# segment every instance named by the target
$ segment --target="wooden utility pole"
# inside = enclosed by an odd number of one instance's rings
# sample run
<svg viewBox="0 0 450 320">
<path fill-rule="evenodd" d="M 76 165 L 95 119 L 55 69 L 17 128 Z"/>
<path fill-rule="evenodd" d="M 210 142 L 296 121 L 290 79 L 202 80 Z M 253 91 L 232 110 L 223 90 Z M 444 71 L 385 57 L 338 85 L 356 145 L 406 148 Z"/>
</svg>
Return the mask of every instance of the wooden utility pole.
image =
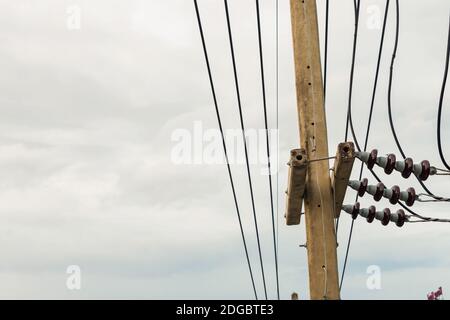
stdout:
<svg viewBox="0 0 450 320">
<path fill-rule="evenodd" d="M 314 159 L 328 158 L 327 127 L 324 106 L 324 100 L 316 4 L 316 0 L 291 0 L 291 14 L 296 82 L 298 117 L 300 132 L 300 142 L 301 148 L 305 149 L 309 161 L 307 171 L 306 190 L 304 195 L 309 277 L 310 299 L 340 299 L 339 291 L 337 259 L 337 244 L 334 223 L 335 216 L 329 170 L 329 160 L 319 161 L 314 161 Z"/>
</svg>

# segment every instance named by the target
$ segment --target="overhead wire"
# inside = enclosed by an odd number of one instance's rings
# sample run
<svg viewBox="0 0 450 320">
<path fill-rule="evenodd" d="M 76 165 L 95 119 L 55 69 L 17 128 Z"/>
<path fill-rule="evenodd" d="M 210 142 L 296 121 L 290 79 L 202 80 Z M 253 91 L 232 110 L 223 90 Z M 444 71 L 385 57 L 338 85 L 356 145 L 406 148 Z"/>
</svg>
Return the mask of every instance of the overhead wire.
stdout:
<svg viewBox="0 0 450 320">
<path fill-rule="evenodd" d="M 389 7 L 389 1 L 391 0 L 386 0 L 385 12 L 384 15 L 382 31 L 378 55 L 375 77 L 372 94 L 368 122 L 365 139 L 364 146 L 364 151 L 366 151 L 368 142 L 371 125 L 373 112 L 376 93 L 377 89 L 381 60 L 383 50 L 386 27 L 387 20 Z M 348 120 L 352 133 L 353 138 L 358 150 L 360 150 L 359 144 L 355 134 L 353 125 L 351 107 L 351 102 L 349 103 Z M 364 166 L 361 163 L 360 174 L 360 181 L 362 176 Z M 337 232 L 338 228 L 339 219 L 338 217 L 336 232 Z M 348 134 L 346 131 L 346 137 Z M 348 100 L 351 101 L 351 98 Z"/>
<path fill-rule="evenodd" d="M 417 194 L 417 198 L 416 200 L 420 202 L 450 202 L 450 198 L 436 197 L 438 196 L 432 196 L 426 193 L 419 193 L 421 194 Z M 430 199 L 424 199 L 424 197 L 428 198 L 432 198 Z"/>
<path fill-rule="evenodd" d="M 360 4 L 360 0 L 354 0 L 354 10 L 355 22 L 353 42 L 352 58 L 351 67 L 350 77 L 349 92 L 348 104 L 346 125 L 345 134 L 345 142 L 348 138 L 348 133 L 349 125 L 351 121 L 351 112 L 352 100 L 353 84 L 355 65 L 356 56 L 357 40 L 359 20 Z M 346 268 L 349 251 L 354 225 L 354 220 L 352 220 L 346 250 L 344 262 L 343 269 L 339 286 L 339 290 L 341 290 Z M 339 217 L 336 224 L 336 235 L 338 230 L 339 224 Z"/>
<path fill-rule="evenodd" d="M 344 142 L 345 141 L 347 141 L 348 137 L 349 126 L 351 118 L 351 113 L 352 99 L 351 99 L 353 91 L 353 84 L 355 65 L 357 42 L 357 41 L 359 22 L 359 8 L 360 0 L 354 0 L 355 14 L 355 24 L 353 41 L 353 45 L 352 58 L 350 75 L 349 94 L 348 105 L 346 125 Z"/>
<path fill-rule="evenodd" d="M 399 0 L 396 0 L 396 19 L 395 40 L 394 47 L 391 61 L 389 78 L 388 91 L 388 114 L 391 131 L 397 147 L 403 159 L 406 159 L 406 155 L 399 141 L 394 124 L 393 120 L 392 109 L 392 94 L 393 78 L 395 61 L 397 53 L 399 39 L 400 19 L 400 13 Z M 420 178 L 414 175 L 424 190 L 430 195 L 434 195 Z"/>
<path fill-rule="evenodd" d="M 329 26 L 329 0 L 326 0 L 325 19 L 325 35 L 324 56 L 324 103 L 326 106 L 327 83 L 327 79 L 328 63 L 328 46 Z"/>
<path fill-rule="evenodd" d="M 269 188 L 270 196 L 271 214 L 272 222 L 273 244 L 275 264 L 276 287 L 277 293 L 277 297 L 279 301 L 280 298 L 279 282 L 278 259 L 276 241 L 275 219 L 274 208 L 273 194 L 272 183 L 272 175 L 270 153 L 269 135 L 268 122 L 267 109 L 266 94 L 265 79 L 264 70 L 263 47 L 262 41 L 261 20 L 259 1 L 260 0 L 256 0 L 257 26 L 258 32 L 259 54 L 260 62 L 261 80 L 262 88 L 263 106 L 264 120 L 266 139 L 266 146 L 268 173 Z"/>
<path fill-rule="evenodd" d="M 260 238 L 255 205 L 253 187 L 250 168 L 249 163 L 247 145 L 245 134 L 245 128 L 243 116 L 239 85 L 235 55 L 233 41 L 231 25 L 229 10 L 228 5 L 228 1 L 224 0 L 225 11 L 226 17 L 228 34 L 233 68 L 234 80 L 237 98 L 237 103 L 239 112 L 240 124 L 241 128 L 244 147 L 244 151 L 246 160 L 246 166 L 249 185 L 251 200 L 253 215 L 254 222 L 256 234 L 259 257 L 264 290 L 265 298 L 267 301 L 267 290 L 261 246 Z"/>
<path fill-rule="evenodd" d="M 440 96 L 438 109 L 437 124 L 437 139 L 439 154 L 441 160 L 445 167 L 450 171 L 450 165 L 447 161 L 444 154 L 442 149 L 441 132 L 441 126 L 442 110 L 444 99 L 449 68 L 450 52 L 450 18 L 449 21 L 449 27 L 447 44 L 446 59 L 445 65 L 444 76 Z"/>
<path fill-rule="evenodd" d="M 276 16 L 275 27 L 276 31 L 275 40 L 276 51 L 275 56 L 275 66 L 276 72 L 275 76 L 276 106 L 276 122 L 277 144 L 277 162 L 276 183 L 276 190 L 277 198 L 276 196 L 277 227 L 277 231 L 276 229 L 277 235 L 276 239 L 277 247 L 277 256 L 279 253 L 279 2 L 280 1 L 276 0 Z"/>
<path fill-rule="evenodd" d="M 230 182 L 237 216 L 244 249 L 248 267 L 252 285 L 256 301 L 258 297 L 256 289 L 255 282 L 251 265 L 244 231 L 235 188 L 227 150 L 221 118 L 216 95 L 214 83 L 212 75 L 206 43 L 204 35 L 200 12 L 198 7 L 197 0 L 194 0 L 194 4 L 197 18 L 198 25 L 200 33 L 204 56 L 207 68 L 208 75 L 213 99 L 216 115 L 221 136 L 228 174 Z"/>
</svg>

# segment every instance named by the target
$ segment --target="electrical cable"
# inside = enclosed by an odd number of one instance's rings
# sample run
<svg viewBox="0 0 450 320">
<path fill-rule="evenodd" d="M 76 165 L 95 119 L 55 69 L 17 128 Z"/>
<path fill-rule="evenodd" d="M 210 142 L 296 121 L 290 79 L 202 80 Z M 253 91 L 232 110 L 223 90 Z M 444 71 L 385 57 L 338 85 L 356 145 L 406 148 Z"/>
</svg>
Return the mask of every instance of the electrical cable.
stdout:
<svg viewBox="0 0 450 320">
<path fill-rule="evenodd" d="M 265 298 L 267 301 L 267 290 L 264 269 L 259 233 L 256 211 L 254 197 L 251 175 L 248 157 L 247 142 L 246 143 L 245 130 L 242 109 L 239 86 L 236 63 L 233 41 L 232 34 L 230 18 L 227 0 L 224 0 L 226 19 L 232 60 L 234 77 L 235 86 L 237 98 L 241 128 L 245 154 L 246 162 L 247 173 L 249 184 L 251 199 L 253 214 L 255 228 L 261 269 Z"/>
<path fill-rule="evenodd" d="M 276 210 L 277 220 L 276 229 L 277 227 L 276 234 L 277 232 L 276 239 L 276 244 L 277 260 L 278 262 L 279 248 L 279 2 L 280 1 L 276 0 L 276 28 L 275 26 L 276 32 L 275 38 L 276 46 L 276 51 L 275 58 L 276 62 L 275 65 L 276 73 L 275 78 L 276 89 L 275 87 L 276 95 L 276 122 L 277 144 L 277 161 L 276 184 Z"/>
<path fill-rule="evenodd" d="M 324 103 L 326 107 L 326 102 L 327 84 L 327 80 L 328 60 L 328 44 L 329 24 L 329 0 L 326 0 L 325 24 L 325 36 L 324 57 Z"/>
<path fill-rule="evenodd" d="M 275 263 L 277 297 L 280 301 L 279 282 L 278 264 L 277 253 L 276 240 L 275 219 L 273 198 L 272 181 L 272 177 L 270 155 L 269 133 L 268 122 L 266 96 L 265 82 L 264 69 L 263 48 L 262 41 L 261 20 L 260 13 L 259 0 L 256 0 L 257 23 L 258 35 L 259 50 L 260 64 L 261 77 L 262 89 L 263 105 L 264 119 L 266 138 L 266 148 L 268 165 L 268 169 L 269 189 L 270 195 L 271 213 L 272 223 L 273 243 Z"/>
<path fill-rule="evenodd" d="M 258 298 L 254 278 L 250 261 L 245 235 L 243 228 L 241 217 L 236 194 L 231 168 L 229 162 L 228 154 L 225 141 L 224 133 L 221 120 L 215 89 L 206 45 L 200 14 L 197 2 L 197 0 L 194 0 L 194 4 L 196 12 L 199 29 L 203 48 L 203 51 L 206 63 L 210 85 L 216 113 L 219 128 L 221 135 L 225 158 L 230 182 L 235 206 L 240 229 L 242 239 L 247 262 L 252 284 L 253 289 L 256 301 Z"/>
<path fill-rule="evenodd" d="M 353 43 L 352 61 L 351 64 L 350 80 L 349 91 L 349 99 L 348 104 L 347 117 L 345 133 L 345 137 L 344 141 L 347 141 L 348 136 L 348 132 L 350 120 L 351 115 L 350 114 L 352 102 L 353 85 L 354 71 L 355 67 L 356 49 L 359 21 L 359 10 L 360 0 L 356 1 L 358 2 L 354 1 L 355 9 L 355 25 Z"/>
<path fill-rule="evenodd" d="M 368 122 L 367 127 L 364 144 L 364 151 L 366 151 L 368 143 L 372 119 L 377 88 L 382 55 L 383 51 L 385 35 L 390 0 L 386 0 L 385 12 L 384 14 L 383 25 L 378 55 L 375 77 L 372 94 Z M 349 121 L 352 134 L 354 141 L 358 151 L 361 151 L 354 129 L 353 125 L 351 104 L 350 103 L 349 116 Z M 359 178 L 361 180 L 364 168 L 364 164 L 361 164 Z M 358 197 L 357 195 L 356 200 L 357 202 Z"/>
<path fill-rule="evenodd" d="M 349 124 L 351 119 L 352 92 L 353 92 L 353 83 L 355 64 L 356 55 L 357 39 L 359 20 L 360 0 L 356 1 L 358 2 L 354 1 L 355 17 L 355 22 L 353 43 L 352 60 L 351 67 L 348 104 L 347 117 L 345 133 L 345 141 L 347 141 L 348 135 Z M 349 251 L 353 230 L 354 224 L 354 220 L 352 220 L 349 236 L 347 244 L 342 274 L 339 286 L 339 290 L 341 290 L 346 268 Z M 339 223 L 339 218 L 336 224 L 336 236 L 338 231 Z"/>
<path fill-rule="evenodd" d="M 390 126 L 395 142 L 400 153 L 404 160 L 406 156 L 400 143 L 397 135 L 393 121 L 392 110 L 392 103 L 391 99 L 392 93 L 393 75 L 395 60 L 397 53 L 399 38 L 400 21 L 399 10 L 400 12 L 399 4 L 399 0 L 396 0 L 396 23 L 395 38 L 395 42 L 391 61 L 390 70 L 388 90 L 388 110 L 389 122 Z M 430 195 L 434 195 L 427 187 L 421 179 L 415 175 L 414 175 L 424 190 Z"/>
<path fill-rule="evenodd" d="M 450 165 L 446 160 L 442 149 L 441 134 L 441 124 L 442 110 L 445 92 L 446 86 L 449 67 L 450 53 L 450 18 L 449 21 L 449 29 L 448 34 L 447 47 L 445 67 L 444 76 L 441 91 L 438 109 L 437 126 L 437 139 L 439 154 L 441 160 L 445 167 L 450 171 Z"/>
</svg>

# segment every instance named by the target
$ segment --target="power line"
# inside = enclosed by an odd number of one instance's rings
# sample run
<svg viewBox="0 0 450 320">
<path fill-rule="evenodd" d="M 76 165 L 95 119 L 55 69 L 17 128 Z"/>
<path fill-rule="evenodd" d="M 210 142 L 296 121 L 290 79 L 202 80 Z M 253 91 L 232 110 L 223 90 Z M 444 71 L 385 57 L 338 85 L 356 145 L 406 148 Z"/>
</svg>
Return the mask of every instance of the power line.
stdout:
<svg viewBox="0 0 450 320">
<path fill-rule="evenodd" d="M 358 150 L 361 150 L 355 134 L 353 126 L 352 115 L 351 108 L 352 110 L 352 103 L 353 83 L 355 63 L 356 51 L 357 38 L 359 21 L 359 6 L 360 2 L 355 0 L 354 0 L 355 20 L 355 26 L 353 43 L 353 47 L 351 68 L 349 90 L 349 94 L 347 114 L 346 123 L 345 133 L 345 137 L 344 141 L 347 141 L 349 128 L 350 127 L 354 142 Z M 339 227 L 340 216 L 338 216 L 336 224 L 336 235 Z M 353 225 L 351 229 L 353 229 Z"/>
<path fill-rule="evenodd" d="M 349 125 L 351 121 L 352 91 L 353 93 L 353 83 L 355 64 L 356 53 L 359 18 L 360 0 L 356 1 L 358 2 L 354 1 L 355 17 L 355 25 L 354 32 L 353 47 L 351 69 L 350 77 L 349 94 L 348 105 L 346 126 L 345 135 L 345 140 L 347 142 Z M 346 251 L 341 279 L 339 287 L 339 290 L 341 290 L 346 268 L 349 251 L 354 225 L 354 220 L 352 220 L 349 236 L 347 244 Z M 339 218 L 336 227 L 336 232 L 337 234 L 339 223 Z M 356 141 L 355 140 L 355 144 L 358 145 Z"/>
<path fill-rule="evenodd" d="M 450 52 L 450 20 L 449 23 L 449 27 L 447 45 L 446 59 L 444 75 L 441 91 L 438 110 L 437 129 L 437 139 L 439 154 L 441 160 L 445 167 L 449 170 L 450 170 L 450 166 L 446 160 L 442 149 L 441 136 L 441 122 L 442 110 L 445 92 L 448 73 L 449 68 Z"/>
<path fill-rule="evenodd" d="M 227 24 L 230 47 L 233 67 L 234 79 L 237 98 L 241 128 L 243 140 L 246 163 L 247 172 L 249 184 L 251 199 L 253 214 L 255 228 L 260 262 L 265 296 L 267 301 L 267 292 L 264 269 L 263 261 L 260 242 L 259 232 L 256 213 L 252 182 L 248 156 L 247 144 L 245 136 L 245 129 L 243 117 L 239 86 L 235 56 L 233 43 L 231 26 L 227 0 L 224 0 L 225 9 Z"/>
<path fill-rule="evenodd" d="M 279 4 L 278 0 L 276 0 L 276 77 L 275 81 L 276 85 L 276 121 L 277 143 L 277 161 L 276 184 L 276 192 L 277 196 L 276 200 L 277 228 L 277 237 L 276 241 L 277 245 L 277 256 L 279 253 Z"/>
<path fill-rule="evenodd" d="M 382 56 L 384 44 L 385 34 L 388 15 L 389 10 L 389 6 L 390 0 L 386 0 L 385 10 L 382 30 L 377 61 L 374 83 L 372 93 L 371 102 L 366 133 L 365 137 L 364 146 L 364 151 L 366 151 L 368 143 L 373 113 L 375 100 L 376 95 Z M 354 219 L 352 221 L 347 249 L 345 262 L 340 285 L 342 288 L 342 285 L 345 273 L 345 268 L 347 261 L 348 255 L 349 245 L 351 241 L 351 236 L 353 229 Z M 364 168 L 364 164 L 362 162 L 360 169 L 359 180 L 361 180 Z M 356 137 L 353 130 L 352 131 L 354 140 L 356 141 Z M 350 108 L 350 115 L 349 120 L 352 121 L 351 112 Z M 356 203 L 358 200 L 358 193 L 356 196 Z M 351 121 L 351 127 L 353 128 L 353 124 Z"/>
<path fill-rule="evenodd" d="M 267 106 L 266 101 L 266 96 L 265 81 L 264 70 L 263 47 L 262 42 L 261 21 L 259 4 L 259 0 L 256 0 L 257 21 L 258 35 L 259 48 L 260 64 L 262 91 L 263 101 L 264 119 L 266 138 L 266 147 L 268 166 L 268 171 L 269 187 L 270 195 L 271 213 L 272 221 L 273 243 L 275 264 L 277 295 L 278 300 L 280 299 L 279 284 L 278 264 L 277 253 L 276 241 L 275 220 L 273 198 L 272 181 L 272 177 L 270 155 L 269 135 L 268 126 Z"/>
<path fill-rule="evenodd" d="M 382 32 L 381 37 L 379 49 L 375 77 L 374 84 L 372 93 L 370 109 L 367 128 L 364 145 L 364 151 L 368 150 L 367 149 L 368 142 L 370 131 L 373 113 L 375 100 L 377 89 L 379 74 L 381 64 L 381 60 L 383 51 L 385 34 L 389 7 L 390 0 L 386 0 L 386 3 L 384 16 Z M 361 165 L 360 177 L 365 166 Z"/>
<path fill-rule="evenodd" d="M 356 1 L 358 2 L 354 1 L 355 9 L 355 27 L 354 31 L 353 48 L 352 56 L 351 69 L 350 75 L 349 96 L 348 102 L 347 119 L 346 124 L 345 137 L 344 141 L 347 141 L 349 125 L 351 116 L 350 113 L 352 102 L 353 82 L 355 65 L 357 37 L 358 33 L 359 17 L 359 10 L 360 0 Z"/>
<path fill-rule="evenodd" d="M 450 202 L 450 198 L 446 198 L 440 197 L 432 196 L 426 193 L 419 193 L 421 194 L 417 194 L 417 201 L 422 202 Z M 432 199 L 424 199 L 420 197 L 425 197 L 430 198 Z"/>
<path fill-rule="evenodd" d="M 400 1 L 396 0 L 396 23 L 395 40 L 393 52 L 391 61 L 390 70 L 389 80 L 388 93 L 388 109 L 389 119 L 390 125 L 394 139 L 399 150 L 403 158 L 407 158 L 406 157 L 401 147 L 394 127 L 393 122 L 392 116 L 391 99 L 392 88 L 393 76 L 393 69 L 397 52 L 399 36 L 399 2 Z"/>
<path fill-rule="evenodd" d="M 326 105 L 327 80 L 328 58 L 328 42 L 329 22 L 329 0 L 326 0 L 325 22 L 325 36 L 324 57 L 324 104 Z"/>
<path fill-rule="evenodd" d="M 400 11 L 399 4 L 399 0 L 396 0 L 396 21 L 395 42 L 391 62 L 389 79 L 388 92 L 388 110 L 389 122 L 390 126 L 395 142 L 400 153 L 404 160 L 406 156 L 400 143 L 394 126 L 392 114 L 392 103 L 391 99 L 392 91 L 393 75 L 395 60 L 397 52 L 399 39 L 400 20 L 399 11 Z M 430 195 L 434 195 L 427 187 L 421 179 L 416 176 L 417 180 L 425 191 Z"/>
<path fill-rule="evenodd" d="M 246 257 L 250 275 L 254 293 L 256 301 L 258 299 L 252 270 L 250 261 L 244 232 L 239 208 L 231 170 L 227 151 L 223 129 L 214 85 L 208 54 L 205 41 L 201 19 L 197 2 L 197 0 L 194 0 L 195 9 L 202 43 L 204 55 L 206 63 L 211 90 L 212 94 L 219 128 L 221 135 L 225 158 L 230 182 L 238 220 L 241 234 Z"/>
<path fill-rule="evenodd" d="M 394 139 L 397 146 L 404 160 L 406 156 L 400 143 L 394 126 L 392 112 L 392 104 L 391 97 L 392 93 L 393 75 L 394 65 L 398 47 L 400 23 L 400 15 L 399 0 L 396 0 L 396 28 L 395 43 L 391 62 L 389 79 L 388 92 L 388 110 L 389 122 Z M 440 142 L 440 116 L 439 112 L 442 108 L 443 97 L 445 90 L 446 81 L 448 70 L 448 52 L 447 54 L 445 75 L 442 88 L 440 100 L 440 104 L 438 112 L 438 145 L 440 153 L 440 156 L 443 156 L 441 147 Z M 415 175 L 416 178 L 424 190 L 432 197 L 439 198 L 444 198 L 442 197 L 438 197 L 433 194 L 419 177 Z M 450 28 L 449 31 L 449 39 L 447 47 L 447 52 L 449 51 L 450 41 Z M 444 162 L 444 165 L 449 165 L 445 162 Z"/>
<path fill-rule="evenodd" d="M 346 119 L 345 136 L 344 141 L 347 141 L 348 137 L 349 125 L 350 123 L 352 130 L 353 134 L 353 129 L 351 113 L 353 86 L 354 71 L 355 65 L 356 49 L 358 29 L 359 21 L 359 0 L 358 3 L 354 0 L 355 21 L 354 32 L 353 45 L 352 58 L 350 75 L 349 90 L 348 106 Z M 338 233 L 339 227 L 340 215 L 336 222 L 336 234 Z M 355 144 L 359 148 L 358 142 L 354 139 Z M 351 231 L 353 227 L 352 225 Z"/>
</svg>

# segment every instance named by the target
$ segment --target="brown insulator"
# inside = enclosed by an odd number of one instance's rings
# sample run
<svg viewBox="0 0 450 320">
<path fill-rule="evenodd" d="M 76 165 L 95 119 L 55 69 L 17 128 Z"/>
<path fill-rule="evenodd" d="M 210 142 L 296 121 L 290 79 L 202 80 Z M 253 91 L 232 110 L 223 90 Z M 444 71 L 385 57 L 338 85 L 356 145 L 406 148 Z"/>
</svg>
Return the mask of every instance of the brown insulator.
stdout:
<svg viewBox="0 0 450 320">
<path fill-rule="evenodd" d="M 398 219 L 396 223 L 396 224 L 398 227 L 402 227 L 404 225 L 406 218 L 405 212 L 401 209 L 400 209 L 395 213 L 397 213 Z"/>
<path fill-rule="evenodd" d="M 373 149 L 370 153 L 367 162 L 367 166 L 369 170 L 373 169 L 373 168 L 375 164 L 377 159 L 378 151 L 377 149 Z"/>
<path fill-rule="evenodd" d="M 400 190 L 399 186 L 396 185 L 391 188 L 392 192 L 392 195 L 390 199 L 389 198 L 390 203 L 395 205 L 396 204 L 398 203 L 400 196 Z"/>
<path fill-rule="evenodd" d="M 393 154 L 389 154 L 386 159 L 386 165 L 384 169 L 384 172 L 387 174 L 391 174 L 395 168 L 396 158 L 397 157 Z"/>
<path fill-rule="evenodd" d="M 404 160 L 405 166 L 405 167 L 401 174 L 403 178 L 409 178 L 409 177 L 413 171 L 413 166 L 414 164 L 412 159 L 411 158 L 407 158 Z"/>
<path fill-rule="evenodd" d="M 416 199 L 416 193 L 414 188 L 411 187 L 407 189 L 408 194 L 408 198 L 406 202 L 406 205 L 412 207 Z"/>
<path fill-rule="evenodd" d="M 383 226 L 387 226 L 389 224 L 390 220 L 390 216 L 391 214 L 390 209 L 386 208 L 383 211 L 384 215 L 383 220 L 382 218 L 382 222 L 381 220 Z"/>
<path fill-rule="evenodd" d="M 383 196 L 384 191 L 385 187 L 385 185 L 381 182 L 376 185 L 377 189 L 373 197 L 375 201 L 380 201 Z"/>
<path fill-rule="evenodd" d="M 358 216 L 360 211 L 360 203 L 358 202 L 353 206 L 353 210 L 351 214 L 354 221 Z"/>
<path fill-rule="evenodd" d="M 363 197 L 367 189 L 368 184 L 368 180 L 369 179 L 365 178 L 364 179 L 360 181 L 360 185 L 358 191 L 358 193 L 359 197 Z"/>
<path fill-rule="evenodd" d="M 374 221 L 376 214 L 376 210 L 375 206 L 370 206 L 369 208 L 369 212 L 367 217 L 367 221 L 368 223 L 372 223 Z"/>
<path fill-rule="evenodd" d="M 428 178 L 430 174 L 431 166 L 429 161 L 427 160 L 423 160 L 421 163 L 422 168 L 421 173 L 419 177 L 422 181 L 426 181 Z"/>
</svg>

